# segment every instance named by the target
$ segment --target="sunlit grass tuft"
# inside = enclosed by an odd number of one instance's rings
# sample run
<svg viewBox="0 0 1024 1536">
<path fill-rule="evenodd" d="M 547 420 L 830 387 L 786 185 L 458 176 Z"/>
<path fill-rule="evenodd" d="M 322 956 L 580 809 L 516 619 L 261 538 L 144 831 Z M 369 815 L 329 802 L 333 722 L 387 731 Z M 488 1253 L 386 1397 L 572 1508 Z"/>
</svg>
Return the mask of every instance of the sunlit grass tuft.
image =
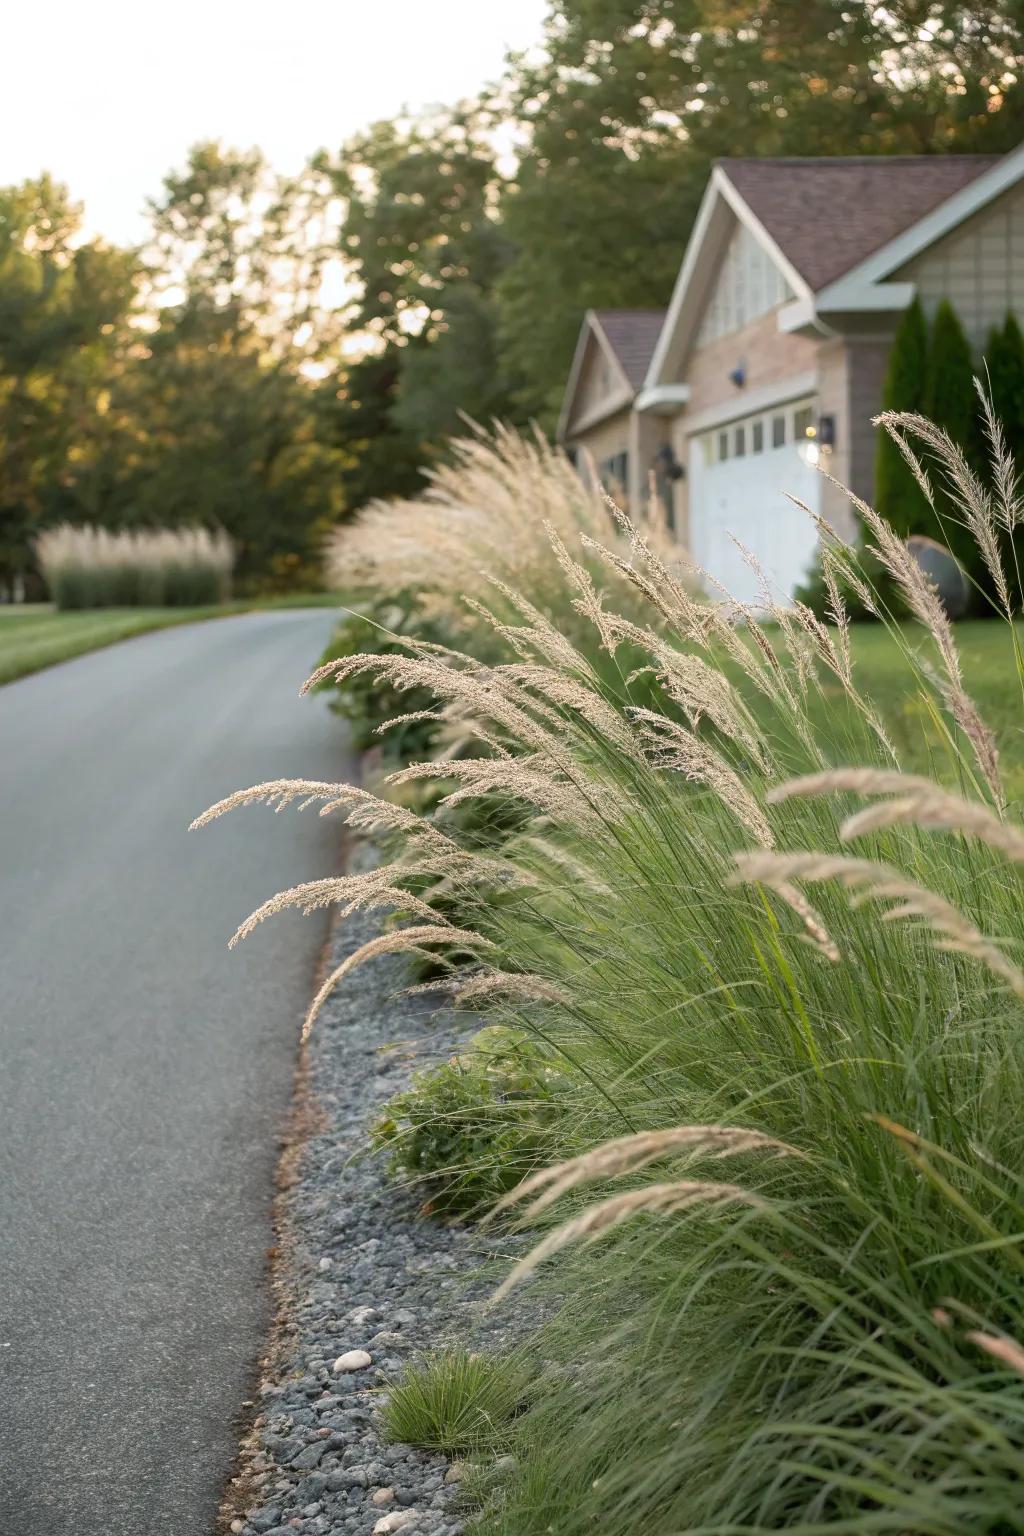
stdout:
<svg viewBox="0 0 1024 1536">
<path fill-rule="evenodd" d="M 390 1388 L 383 1414 L 385 1432 L 391 1440 L 444 1452 L 450 1455 L 501 1449 L 507 1445 L 513 1420 L 523 1407 L 527 1396 L 527 1374 L 516 1360 L 452 1349 L 433 1354 L 409 1366 L 398 1383 Z"/>
</svg>

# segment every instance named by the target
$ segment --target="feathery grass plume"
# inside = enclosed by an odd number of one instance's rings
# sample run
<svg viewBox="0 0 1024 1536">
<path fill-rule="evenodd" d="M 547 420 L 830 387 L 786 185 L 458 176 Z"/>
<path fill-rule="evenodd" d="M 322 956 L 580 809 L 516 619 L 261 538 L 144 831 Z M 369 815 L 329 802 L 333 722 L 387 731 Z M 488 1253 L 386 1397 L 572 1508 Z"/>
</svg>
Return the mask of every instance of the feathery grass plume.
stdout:
<svg viewBox="0 0 1024 1536">
<path fill-rule="evenodd" d="M 839 835 L 846 842 L 866 833 L 895 825 L 915 825 L 926 829 L 960 831 L 979 839 L 1014 862 L 1024 862 L 1024 830 L 1000 818 L 981 802 L 969 801 L 949 791 L 925 777 L 886 770 L 866 768 L 842 768 L 797 778 L 770 790 L 767 797 L 770 803 L 779 803 L 787 799 L 848 792 L 864 796 L 888 796 L 895 797 L 844 819 Z"/>
<path fill-rule="evenodd" d="M 552 524 L 546 522 L 544 526 L 557 561 L 571 588 L 575 589 L 578 595 L 572 602 L 573 608 L 589 621 L 597 631 L 603 648 L 610 653 L 614 648 L 611 633 L 608 627 L 608 616 L 589 572 L 572 557 L 562 538 Z"/>
<path fill-rule="evenodd" d="M 851 650 L 849 618 L 840 588 L 837 574 L 842 568 L 829 547 L 823 543 L 820 547 L 819 563 L 827 598 L 827 616 L 832 622 L 832 630 L 803 602 L 795 600 L 790 611 L 793 618 L 805 631 L 818 658 L 840 683 L 846 696 L 862 716 L 888 756 L 896 762 L 897 753 L 877 712 L 855 683 Z"/>
<path fill-rule="evenodd" d="M 631 707 L 628 712 L 653 763 L 659 767 L 681 772 L 688 781 L 703 784 L 712 790 L 727 809 L 766 848 L 774 846 L 774 836 L 759 804 L 734 770 L 713 747 L 676 722 L 645 708 Z"/>
<path fill-rule="evenodd" d="M 788 881 L 781 880 L 769 888 L 803 921 L 806 937 L 814 948 L 825 958 L 834 963 L 839 963 L 843 957 L 828 931 L 820 914 L 802 891 Z"/>
<path fill-rule="evenodd" d="M 927 472 L 907 440 L 908 432 L 924 443 L 942 473 L 946 489 L 955 502 L 977 545 L 997 593 L 1000 605 L 1007 618 L 1011 618 L 1013 611 L 1000 552 L 994 508 L 990 494 L 968 463 L 964 454 L 944 429 L 919 414 L 908 412 L 886 411 L 874 418 L 872 423 L 886 430 L 911 470 L 932 511 L 937 515 L 933 493 Z M 975 387 L 985 396 L 979 382 L 975 379 Z"/>
<path fill-rule="evenodd" d="M 477 1003 L 488 997 L 500 995 L 513 1000 L 546 1002 L 567 1006 L 571 1005 L 572 997 L 567 988 L 560 986 L 532 973 L 492 969 L 477 973 L 455 988 L 453 998 L 458 1004 Z"/>
<path fill-rule="evenodd" d="M 104 528 L 66 524 L 44 531 L 35 541 L 37 558 L 58 609 L 112 606 L 199 606 L 220 603 L 228 597 L 235 550 L 226 533 L 200 528 L 110 531 Z"/>
<path fill-rule="evenodd" d="M 474 427 L 474 435 L 453 442 L 447 462 L 428 473 L 426 491 L 412 499 L 374 502 L 330 536 L 327 555 L 329 576 L 337 586 L 350 589 L 354 583 L 380 592 L 415 591 L 425 616 L 442 618 L 456 629 L 465 626 L 465 614 L 457 601 L 463 594 L 484 598 L 488 572 L 516 588 L 544 589 L 551 561 L 547 524 L 572 546 L 582 530 L 603 538 L 609 533 L 609 517 L 597 488 L 584 483 L 564 454 L 538 434 L 523 437 L 508 427 L 497 426 L 489 433 Z M 653 521 L 648 530 L 651 541 L 672 544 L 666 528 Z"/>
<path fill-rule="evenodd" d="M 513 609 L 529 621 L 527 626 L 520 628 L 498 625 L 499 629 L 510 638 L 514 637 L 537 651 L 552 665 L 587 676 L 593 676 L 593 667 L 565 634 L 521 593 L 496 577 L 488 577 L 490 586 L 502 595 Z"/>
<path fill-rule="evenodd" d="M 1024 1347 L 1014 1339 L 1007 1336 L 998 1336 L 979 1330 L 970 1330 L 964 1336 L 995 1360 L 1024 1378 Z"/>
<path fill-rule="evenodd" d="M 751 1128 L 713 1125 L 694 1125 L 636 1133 L 611 1140 L 555 1166 L 543 1168 L 531 1175 L 498 1201 L 488 1216 L 488 1221 L 513 1205 L 531 1201 L 522 1219 L 530 1220 L 571 1190 L 585 1183 L 627 1176 L 640 1171 L 662 1157 L 675 1153 L 685 1153 L 692 1157 L 717 1159 L 757 1152 L 778 1156 L 803 1156 L 799 1149 Z"/>
<path fill-rule="evenodd" d="M 343 978 L 365 962 L 383 954 L 426 952 L 427 947 L 440 944 L 456 949 L 494 948 L 493 942 L 481 935 L 466 929 L 454 927 L 427 909 L 429 915 L 435 918 L 435 922 L 410 926 L 378 935 L 358 948 L 328 975 L 309 1007 L 302 1031 L 302 1039 L 306 1040 L 324 1004 Z"/>
<path fill-rule="evenodd" d="M 742 748 L 763 772 L 769 771 L 771 764 L 770 752 L 749 709 L 722 670 L 690 652 L 681 651 L 651 629 L 610 613 L 607 617 L 609 632 L 616 642 L 626 641 L 651 654 L 655 667 L 635 670 L 626 680 L 629 685 L 645 671 L 653 671 L 669 696 L 678 704 L 694 730 L 705 716 L 722 734 Z"/>
<path fill-rule="evenodd" d="M 400 886 L 397 881 L 410 875 L 410 867 L 393 863 L 364 872 L 309 881 L 276 894 L 253 912 L 240 926 L 229 942 L 230 949 L 250 936 L 257 926 L 269 917 L 286 910 L 297 909 L 306 915 L 328 906 L 340 906 L 343 918 L 358 909 L 373 910 L 390 905 L 407 909 L 433 921 L 445 921 L 426 903 Z M 446 867 L 434 858 L 417 865 L 416 872 L 438 873 Z"/>
<path fill-rule="evenodd" d="M 498 665 L 494 670 L 496 674 L 540 695 L 562 709 L 570 710 L 622 751 L 630 755 L 637 755 L 635 742 L 622 716 L 596 689 L 581 682 L 575 677 L 555 668 L 527 662 Z"/>
<path fill-rule="evenodd" d="M 586 835 L 598 835 L 608 822 L 620 821 L 625 811 L 610 788 L 591 781 L 582 786 L 563 776 L 549 758 L 539 754 L 521 758 L 471 759 L 413 764 L 390 775 L 387 782 L 397 785 L 429 778 L 452 778 L 462 781 L 460 787 L 442 797 L 439 805 L 451 809 L 472 798 L 499 793 L 530 803 L 555 820 Z"/>
<path fill-rule="evenodd" d="M 858 905 L 867 900 L 898 902 L 883 914 L 884 921 L 920 918 L 937 936 L 936 949 L 965 954 L 981 963 L 1007 983 L 1018 997 L 1024 998 L 1024 972 L 1010 962 L 992 939 L 984 935 L 957 909 L 938 894 L 907 879 L 901 872 L 879 863 L 823 853 L 746 852 L 733 855 L 738 872 L 730 878 L 729 884 L 758 883 L 778 891 L 780 885 L 798 881 L 819 882 L 835 880 L 856 893 L 851 904 Z"/>
<path fill-rule="evenodd" d="M 868 547 L 898 586 L 910 611 L 931 633 L 946 674 L 943 696 L 953 720 L 970 742 L 976 762 L 998 806 L 1006 805 L 998 766 L 998 752 L 993 735 L 986 726 L 976 706 L 964 689 L 960 661 L 951 625 L 934 584 L 925 574 L 907 548 L 890 527 L 868 504 L 824 471 L 826 478 L 848 497 L 876 541 Z"/>
<path fill-rule="evenodd" d="M 1021 497 L 1020 483 L 1016 466 L 1007 446 L 1003 427 L 995 412 L 991 396 L 979 379 L 975 377 L 974 384 L 980 400 L 985 426 L 985 433 L 989 445 L 994 487 L 994 514 L 1003 531 L 1012 536 L 1024 516 L 1024 502 Z"/>
<path fill-rule="evenodd" d="M 263 803 L 278 813 L 297 800 L 300 811 L 317 802 L 324 802 L 319 814 L 324 817 L 341 808 L 348 808 L 345 823 L 354 828 L 368 831 L 383 830 L 399 831 L 412 840 L 423 840 L 437 849 L 462 853 L 455 842 L 430 822 L 409 809 L 382 799 L 354 785 L 319 781 L 279 779 L 265 782 L 234 793 L 210 807 L 190 824 L 189 830 L 200 830 L 224 814 L 241 807 Z"/>
<path fill-rule="evenodd" d="M 685 636 L 697 638 L 708 621 L 707 603 L 681 579 L 681 569 L 684 563 L 689 564 L 679 546 L 671 541 L 663 552 L 654 547 L 649 536 L 649 529 L 642 530 L 606 492 L 602 492 L 602 498 L 617 528 L 627 539 L 630 551 L 642 561 L 650 575 L 655 604 L 667 620 Z M 619 569 L 615 552 L 606 548 L 594 550 Z M 680 569 L 680 576 L 674 573 L 667 562 L 671 558 Z M 592 548 L 590 536 L 584 534 L 581 541 Z"/>
<path fill-rule="evenodd" d="M 317 669 L 302 687 L 305 692 L 327 678 L 339 680 L 364 672 L 374 672 L 377 681 L 386 680 L 401 693 L 419 687 L 431 690 L 441 698 L 463 705 L 483 721 L 488 721 L 506 732 L 513 741 L 541 750 L 553 751 L 559 748 L 559 736 L 538 718 L 542 710 L 523 691 L 513 700 L 510 687 L 501 687 L 493 671 L 485 668 L 463 669 L 446 665 L 438 658 L 389 654 L 360 654 L 339 658 Z"/>
<path fill-rule="evenodd" d="M 501 1300 L 548 1258 L 570 1245 L 580 1241 L 591 1244 L 637 1214 L 674 1215 L 696 1208 L 720 1207 L 739 1203 L 763 1212 L 769 1208 L 757 1195 L 732 1184 L 702 1181 L 682 1180 L 669 1183 L 654 1184 L 600 1201 L 553 1231 L 516 1264 L 491 1298 L 492 1305 Z"/>
</svg>

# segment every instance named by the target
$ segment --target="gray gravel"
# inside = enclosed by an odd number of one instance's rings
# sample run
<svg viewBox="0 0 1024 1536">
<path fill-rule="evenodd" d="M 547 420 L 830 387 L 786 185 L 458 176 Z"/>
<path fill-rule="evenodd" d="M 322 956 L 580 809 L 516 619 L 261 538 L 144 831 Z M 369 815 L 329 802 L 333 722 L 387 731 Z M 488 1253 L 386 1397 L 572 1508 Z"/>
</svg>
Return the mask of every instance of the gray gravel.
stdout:
<svg viewBox="0 0 1024 1536">
<path fill-rule="evenodd" d="M 402 957 L 378 957 L 346 978 L 319 1016 L 308 1049 L 309 1088 L 324 1121 L 302 1151 L 296 1180 L 280 1201 L 279 1228 L 287 1331 L 261 1389 L 262 1401 L 238 1486 L 247 1500 L 229 1528 L 246 1536 L 322 1536 L 402 1530 L 427 1536 L 456 1536 L 463 1530 L 456 1471 L 444 1456 L 384 1441 L 378 1413 L 387 1385 L 415 1355 L 472 1335 L 474 1347 L 500 1347 L 516 1317 L 508 1309 L 481 1317 L 480 1302 L 494 1282 L 477 1272 L 509 1239 L 485 1239 L 471 1230 L 422 1218 L 413 1195 L 386 1178 L 382 1157 L 367 1153 L 367 1126 L 380 1105 L 408 1083 L 413 1071 L 451 1054 L 467 1031 L 466 1019 L 433 1013 L 423 999 L 398 995 L 408 979 Z M 380 919 L 357 914 L 336 931 L 329 962 L 332 967 L 380 929 Z M 356 1349 L 370 1355 L 370 1366 L 335 1372 L 337 1358 Z"/>
</svg>

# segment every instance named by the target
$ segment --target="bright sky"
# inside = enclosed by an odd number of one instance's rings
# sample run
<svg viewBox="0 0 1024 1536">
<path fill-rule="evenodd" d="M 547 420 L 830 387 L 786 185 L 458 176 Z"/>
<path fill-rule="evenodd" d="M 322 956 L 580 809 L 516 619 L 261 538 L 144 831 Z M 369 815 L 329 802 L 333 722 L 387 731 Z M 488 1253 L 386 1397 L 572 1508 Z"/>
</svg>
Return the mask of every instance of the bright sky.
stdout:
<svg viewBox="0 0 1024 1536">
<path fill-rule="evenodd" d="M 456 101 L 499 75 L 506 50 L 526 48 L 539 41 L 548 0 L 209 0 L 179 0 L 167 7 L 149 0 L 54 0 L 3 8 L 4 83 L 0 96 L 0 186 L 49 170 L 86 206 L 87 228 L 115 241 L 131 242 L 141 237 L 143 199 L 157 193 L 164 173 L 183 164 L 188 147 L 199 138 L 219 138 L 238 147 L 260 146 L 277 169 L 292 173 L 317 147 L 337 148 L 348 135 L 376 119 L 396 115 L 404 108 Z"/>
</svg>

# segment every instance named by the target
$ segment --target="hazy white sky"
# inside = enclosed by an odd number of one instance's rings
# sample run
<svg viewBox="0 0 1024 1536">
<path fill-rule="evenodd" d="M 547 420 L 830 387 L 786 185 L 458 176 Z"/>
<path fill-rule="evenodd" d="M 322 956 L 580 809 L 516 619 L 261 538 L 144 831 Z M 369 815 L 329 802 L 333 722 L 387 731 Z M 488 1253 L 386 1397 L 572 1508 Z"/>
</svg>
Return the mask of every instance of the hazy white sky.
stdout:
<svg viewBox="0 0 1024 1536">
<path fill-rule="evenodd" d="M 3 17 L 4 86 L 0 96 L 0 186 L 49 170 L 85 205 L 88 228 L 117 241 L 132 241 L 141 235 L 140 209 L 168 169 L 182 164 L 188 146 L 199 138 L 218 138 L 243 147 L 258 144 L 280 171 L 295 171 L 317 147 L 336 148 L 352 131 L 405 107 L 454 101 L 498 76 L 506 49 L 527 47 L 539 40 L 548 0 L 218 0 L 177 0 L 169 7 L 145 0 L 49 0 L 49 4 L 6 6 Z"/>
</svg>

